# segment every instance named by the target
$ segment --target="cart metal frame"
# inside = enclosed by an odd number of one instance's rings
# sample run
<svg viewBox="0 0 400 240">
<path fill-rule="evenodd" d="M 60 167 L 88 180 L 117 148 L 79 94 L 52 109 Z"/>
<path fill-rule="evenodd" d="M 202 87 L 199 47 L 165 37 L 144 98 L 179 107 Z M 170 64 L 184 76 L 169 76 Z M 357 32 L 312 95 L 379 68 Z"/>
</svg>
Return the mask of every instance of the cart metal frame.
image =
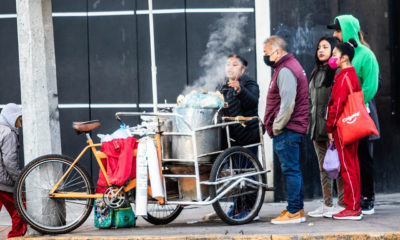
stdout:
<svg viewBox="0 0 400 240">
<path fill-rule="evenodd" d="M 243 174 L 214 182 L 206 181 L 200 181 L 199 165 L 200 167 L 199 158 L 207 156 L 217 155 L 225 151 L 227 149 L 203 154 L 197 154 L 196 133 L 206 130 L 216 128 L 225 128 L 228 148 L 231 148 L 230 131 L 228 126 L 236 124 L 243 124 L 247 121 L 257 119 L 259 124 L 260 142 L 244 146 L 243 147 L 248 148 L 256 146 L 261 146 L 262 168 L 266 168 L 265 148 L 263 138 L 263 134 L 262 123 L 259 117 L 222 117 L 223 122 L 197 128 L 193 128 L 184 118 L 182 115 L 176 113 L 132 112 L 116 112 L 115 117 L 122 122 L 121 117 L 154 117 L 152 127 L 146 126 L 139 126 L 130 128 L 130 133 L 133 135 L 146 135 L 148 136 L 160 134 L 161 136 L 188 136 L 192 138 L 192 145 L 194 154 L 193 159 L 164 159 L 161 153 L 161 164 L 169 162 L 190 163 L 194 164 L 194 174 L 162 174 L 162 180 L 165 184 L 167 178 L 195 178 L 196 182 L 196 201 L 178 200 L 169 201 L 167 193 L 166 184 L 163 185 L 165 194 L 164 201 L 165 204 L 183 205 L 207 205 L 212 204 L 217 201 L 228 192 L 242 182 L 246 181 L 255 185 L 261 186 L 267 191 L 273 191 L 273 188 L 268 187 L 267 178 L 265 178 L 266 183 L 258 182 L 251 179 L 248 177 L 264 174 L 272 171 L 270 170 L 265 170 L 253 173 Z M 186 126 L 191 131 L 185 132 L 161 132 L 161 126 L 160 117 L 170 117 L 179 118 Z M 216 185 L 218 184 L 231 185 L 220 192 L 218 194 L 214 199 L 210 199 L 210 196 L 203 200 L 201 190 L 201 185 Z M 148 129 L 143 132 L 143 128 L 148 128 Z M 164 149 L 163 145 L 160 149 Z"/>
</svg>

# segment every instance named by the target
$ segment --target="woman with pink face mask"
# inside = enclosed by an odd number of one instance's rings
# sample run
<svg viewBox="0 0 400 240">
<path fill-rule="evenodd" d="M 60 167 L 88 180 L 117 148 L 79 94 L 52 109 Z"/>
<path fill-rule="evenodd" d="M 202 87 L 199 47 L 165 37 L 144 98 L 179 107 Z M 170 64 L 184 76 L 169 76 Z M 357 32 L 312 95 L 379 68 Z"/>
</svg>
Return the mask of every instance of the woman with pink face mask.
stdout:
<svg viewBox="0 0 400 240">
<path fill-rule="evenodd" d="M 335 75 L 331 96 L 328 105 L 327 130 L 330 142 L 334 142 L 338 151 L 341 166 L 340 169 L 340 173 L 343 179 L 344 197 L 344 203 L 347 207 L 342 211 L 333 215 L 333 219 L 362 220 L 362 215 L 360 201 L 361 192 L 360 173 L 358 158 L 357 154 L 358 146 L 358 140 L 344 146 L 342 144 L 337 129 L 337 122 L 343 111 L 347 98 L 350 93 L 350 87 L 352 88 L 353 92 L 361 91 L 361 89 L 355 69 L 351 62 L 353 58 L 357 44 L 354 39 L 350 39 L 349 42 L 340 43 L 334 48 L 332 57 L 328 61 L 329 66 L 334 69 L 341 68 L 340 72 Z M 350 86 L 347 82 L 347 78 L 349 80 Z"/>
<path fill-rule="evenodd" d="M 343 194 L 343 183 L 340 175 L 336 180 L 338 202 L 336 206 L 333 203 L 333 186 L 334 180 L 330 179 L 327 173 L 323 168 L 324 160 L 329 144 L 329 139 L 326 130 L 326 120 L 327 108 L 332 88 L 334 77 L 336 70 L 329 67 L 328 62 L 337 43 L 336 39 L 332 37 L 323 37 L 319 40 L 315 54 L 315 59 L 316 63 L 311 75 L 309 85 L 309 122 L 307 131 L 312 141 L 317 155 L 320 172 L 320 178 L 322 190 L 323 202 L 321 206 L 312 211 L 308 212 L 308 216 L 313 217 L 330 217 L 344 209 Z"/>
</svg>

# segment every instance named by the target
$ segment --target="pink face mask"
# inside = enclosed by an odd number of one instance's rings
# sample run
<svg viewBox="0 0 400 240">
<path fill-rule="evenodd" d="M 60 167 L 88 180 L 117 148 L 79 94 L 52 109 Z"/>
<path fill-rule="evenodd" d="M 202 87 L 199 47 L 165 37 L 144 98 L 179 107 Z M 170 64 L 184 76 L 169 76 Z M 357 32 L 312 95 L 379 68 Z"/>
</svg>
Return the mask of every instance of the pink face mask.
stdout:
<svg viewBox="0 0 400 240">
<path fill-rule="evenodd" d="M 337 69 L 338 67 L 338 63 L 337 65 L 338 58 L 334 57 L 330 57 L 328 63 L 328 65 L 333 69 Z"/>
</svg>

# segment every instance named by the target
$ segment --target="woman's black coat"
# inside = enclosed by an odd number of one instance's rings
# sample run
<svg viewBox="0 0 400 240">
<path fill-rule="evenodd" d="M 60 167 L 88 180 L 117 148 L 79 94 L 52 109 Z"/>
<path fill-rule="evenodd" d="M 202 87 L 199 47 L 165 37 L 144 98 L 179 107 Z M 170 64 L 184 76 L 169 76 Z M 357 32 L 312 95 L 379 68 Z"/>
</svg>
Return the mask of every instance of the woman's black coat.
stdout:
<svg viewBox="0 0 400 240">
<path fill-rule="evenodd" d="M 257 82 L 246 75 L 242 75 L 239 79 L 241 90 L 238 94 L 232 87 L 230 87 L 226 84 L 220 87 L 219 91 L 224 95 L 225 100 L 228 104 L 227 108 L 223 109 L 223 115 L 232 117 L 239 116 L 251 117 L 258 116 L 258 110 L 259 88 Z M 230 127 L 230 134 L 231 138 L 235 140 L 234 145 L 245 145 L 253 143 L 259 142 L 259 132 L 258 121 L 253 120 L 245 123 L 246 127 L 244 127 L 240 124 L 234 125 Z"/>
</svg>

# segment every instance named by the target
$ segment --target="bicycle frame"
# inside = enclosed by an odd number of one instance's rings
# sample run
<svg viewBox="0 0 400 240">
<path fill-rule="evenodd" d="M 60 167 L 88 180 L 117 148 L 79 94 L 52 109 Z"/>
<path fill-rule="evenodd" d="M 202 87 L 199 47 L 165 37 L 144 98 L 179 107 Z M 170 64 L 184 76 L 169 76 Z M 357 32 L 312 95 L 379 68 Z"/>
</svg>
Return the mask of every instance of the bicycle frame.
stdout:
<svg viewBox="0 0 400 240">
<path fill-rule="evenodd" d="M 100 169 L 104 176 L 108 187 L 112 186 L 109 181 L 105 167 L 102 163 L 102 159 L 106 159 L 107 158 L 106 154 L 102 152 L 97 150 L 97 147 L 101 147 L 101 143 L 97 143 L 95 144 L 87 132 L 86 135 L 88 145 L 84 148 L 65 173 L 51 190 L 48 195 L 52 198 L 79 198 L 83 199 L 94 198 L 103 198 L 103 193 L 97 193 L 93 194 L 81 192 L 56 192 L 56 191 L 62 182 L 68 175 L 72 169 L 87 151 L 90 149 L 95 157 Z M 152 140 L 156 142 L 156 146 L 160 169 L 161 179 L 163 179 L 162 175 L 161 162 L 161 137 L 160 133 L 157 133 L 155 139 Z M 127 185 L 123 187 L 123 191 L 128 192 L 136 187 L 136 179 L 132 179 Z M 156 198 L 160 204 L 165 204 L 164 198 Z M 152 194 L 151 190 L 151 186 L 148 186 L 147 191 L 150 196 Z M 134 150 L 134 156 L 138 155 L 137 154 L 137 150 Z"/>
</svg>

